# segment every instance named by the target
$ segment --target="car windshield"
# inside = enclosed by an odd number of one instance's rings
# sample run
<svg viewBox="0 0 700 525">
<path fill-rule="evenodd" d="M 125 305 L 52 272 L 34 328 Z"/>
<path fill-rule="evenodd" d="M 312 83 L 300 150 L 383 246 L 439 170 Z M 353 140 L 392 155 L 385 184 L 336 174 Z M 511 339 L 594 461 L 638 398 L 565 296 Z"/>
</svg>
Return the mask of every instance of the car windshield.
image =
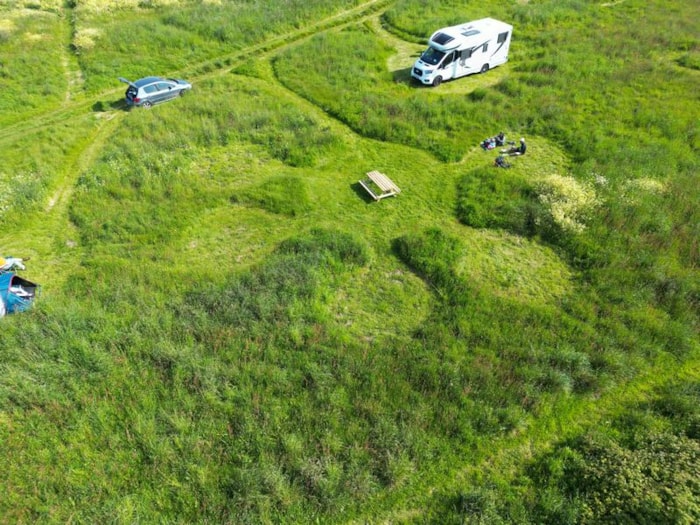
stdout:
<svg viewBox="0 0 700 525">
<path fill-rule="evenodd" d="M 421 60 L 427 64 L 436 65 L 440 62 L 445 55 L 445 53 L 435 49 L 430 46 L 421 56 Z"/>
</svg>

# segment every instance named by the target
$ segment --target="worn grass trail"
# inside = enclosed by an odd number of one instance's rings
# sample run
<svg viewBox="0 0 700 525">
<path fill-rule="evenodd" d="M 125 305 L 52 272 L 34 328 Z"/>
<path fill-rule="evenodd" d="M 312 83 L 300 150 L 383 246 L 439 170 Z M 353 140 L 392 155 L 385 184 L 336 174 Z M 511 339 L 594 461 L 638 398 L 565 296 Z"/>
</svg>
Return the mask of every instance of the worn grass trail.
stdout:
<svg viewBox="0 0 700 525">
<path fill-rule="evenodd" d="M 17 227 L 5 231 L 3 238 L 3 248 L 8 252 L 33 259 L 30 265 L 32 277 L 42 284 L 46 293 L 50 293 L 54 289 L 60 289 L 65 279 L 80 262 L 82 258 L 82 252 L 78 239 L 78 233 L 71 221 L 68 212 L 76 182 L 81 174 L 88 170 L 99 154 L 102 148 L 123 116 L 123 112 L 113 112 L 86 125 L 84 119 L 75 119 L 84 126 L 75 133 L 85 133 L 84 137 L 66 156 L 62 161 L 60 170 L 54 174 L 49 187 L 49 198 L 44 207 L 23 213 L 21 217 L 17 217 Z"/>
<path fill-rule="evenodd" d="M 47 111 L 42 111 L 0 127 L 0 144 L 9 146 L 16 141 L 57 125 L 74 127 L 76 133 L 86 135 L 71 151 L 67 152 L 61 168 L 51 179 L 48 201 L 44 207 L 34 212 L 23 213 L 20 223 L 21 228 L 5 232 L 3 240 L 5 252 L 33 258 L 32 271 L 36 278 L 48 282 L 47 290 L 61 283 L 60 275 L 67 275 L 67 270 L 80 262 L 80 249 L 75 240 L 76 235 L 67 214 L 68 208 L 77 179 L 96 159 L 110 135 L 126 116 L 122 99 L 123 88 L 117 87 L 86 99 L 79 92 L 81 74 L 76 59 L 67 51 L 69 44 L 66 40 L 61 60 L 66 77 L 66 91 L 60 107 Z M 169 72 L 169 74 L 186 76 L 196 83 L 230 73 L 233 68 L 249 62 L 251 56 L 269 56 L 277 50 L 325 29 L 342 26 L 360 21 L 388 4 L 388 0 L 370 0 L 320 21 L 225 56 L 221 56 L 187 70 Z M 68 41 L 72 30 L 69 8 L 65 20 Z"/>
</svg>

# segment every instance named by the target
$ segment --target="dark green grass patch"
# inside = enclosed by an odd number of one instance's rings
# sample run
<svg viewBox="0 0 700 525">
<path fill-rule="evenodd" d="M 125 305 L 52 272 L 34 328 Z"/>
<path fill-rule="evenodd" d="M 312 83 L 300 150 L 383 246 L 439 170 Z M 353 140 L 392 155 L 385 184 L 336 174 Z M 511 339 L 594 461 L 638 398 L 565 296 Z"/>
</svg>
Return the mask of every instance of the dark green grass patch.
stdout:
<svg viewBox="0 0 700 525">
<path fill-rule="evenodd" d="M 274 158 L 293 166 L 312 166 L 319 156 L 331 149 L 338 139 L 327 127 L 310 115 L 300 110 L 259 81 L 252 82 L 247 78 L 232 76 L 203 84 L 197 88 L 203 93 L 192 98 L 185 111 L 200 123 L 196 128 L 180 126 L 184 133 L 193 135 L 193 141 L 203 146 L 224 145 L 241 139 L 265 147 Z"/>
<path fill-rule="evenodd" d="M 536 211 L 537 203 L 530 183 L 525 179 L 499 169 L 489 167 L 473 171 L 463 175 L 457 184 L 458 197 L 456 211 L 457 218 L 463 223 L 475 228 L 502 228 L 521 235 L 534 235 L 538 215 L 545 215 Z"/>
<path fill-rule="evenodd" d="M 700 494 L 695 480 L 700 472 L 700 447 L 693 427 L 698 417 L 697 409 L 689 409 L 691 403 L 697 405 L 697 383 L 677 383 L 659 392 L 648 406 L 629 407 L 605 429 L 591 430 L 572 440 L 558 444 L 553 451 L 535 459 L 516 485 L 522 488 L 542 485 L 540 489 L 528 494 L 529 504 L 518 510 L 526 515 L 528 522 L 593 523 L 612 521 L 620 523 L 660 523 L 695 522 L 700 516 L 697 500 Z M 517 496 L 500 499 L 496 489 L 491 494 L 500 501 L 498 514 L 503 519 L 518 506 Z M 677 406 L 680 410 L 678 414 L 667 412 L 667 406 Z"/>
</svg>

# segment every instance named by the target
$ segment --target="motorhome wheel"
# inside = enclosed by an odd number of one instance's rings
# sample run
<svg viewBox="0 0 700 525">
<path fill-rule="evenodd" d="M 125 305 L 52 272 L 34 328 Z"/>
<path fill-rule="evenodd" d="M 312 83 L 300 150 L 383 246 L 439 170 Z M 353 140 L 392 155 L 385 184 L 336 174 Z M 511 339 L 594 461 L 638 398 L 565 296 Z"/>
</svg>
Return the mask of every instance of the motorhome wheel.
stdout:
<svg viewBox="0 0 700 525">
<path fill-rule="evenodd" d="M 489 65 L 488 63 L 483 65 L 480 71 L 482 73 L 486 73 L 489 69 Z"/>
<path fill-rule="evenodd" d="M 440 85 L 442 81 L 442 77 L 440 76 L 436 76 L 433 81 L 433 86 L 436 87 Z"/>
</svg>

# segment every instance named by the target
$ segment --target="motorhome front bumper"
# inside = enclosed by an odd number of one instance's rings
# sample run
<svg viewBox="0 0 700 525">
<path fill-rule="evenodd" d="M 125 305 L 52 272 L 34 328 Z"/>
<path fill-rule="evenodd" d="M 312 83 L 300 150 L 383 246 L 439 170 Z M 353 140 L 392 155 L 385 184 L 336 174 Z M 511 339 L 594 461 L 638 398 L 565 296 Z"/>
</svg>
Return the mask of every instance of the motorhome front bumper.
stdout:
<svg viewBox="0 0 700 525">
<path fill-rule="evenodd" d="M 420 81 L 424 84 L 432 84 L 432 71 L 424 71 L 418 68 L 414 67 L 411 72 L 411 76 L 416 79 Z"/>
</svg>

